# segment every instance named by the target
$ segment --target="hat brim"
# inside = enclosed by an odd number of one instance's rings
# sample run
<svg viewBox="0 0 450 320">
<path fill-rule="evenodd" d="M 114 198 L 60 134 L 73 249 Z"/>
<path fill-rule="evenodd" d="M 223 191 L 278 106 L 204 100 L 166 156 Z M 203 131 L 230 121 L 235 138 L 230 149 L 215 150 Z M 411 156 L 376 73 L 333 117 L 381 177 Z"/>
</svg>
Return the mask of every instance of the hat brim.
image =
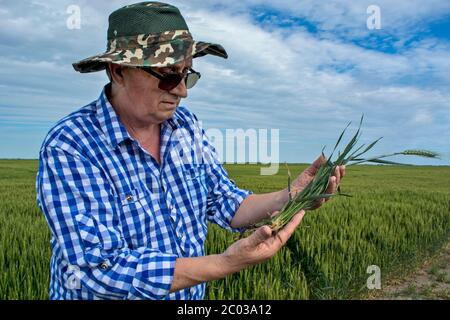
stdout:
<svg viewBox="0 0 450 320">
<path fill-rule="evenodd" d="M 209 54 L 221 57 L 227 59 L 228 55 L 224 48 L 220 45 L 211 43 L 181 40 L 175 44 L 171 43 L 164 46 L 145 47 L 127 50 L 114 49 L 104 53 L 87 58 L 72 64 L 74 69 L 81 73 L 86 73 L 104 70 L 107 64 L 111 63 L 128 66 L 137 67 L 165 67 L 175 65 L 191 57 L 196 58 Z"/>
</svg>

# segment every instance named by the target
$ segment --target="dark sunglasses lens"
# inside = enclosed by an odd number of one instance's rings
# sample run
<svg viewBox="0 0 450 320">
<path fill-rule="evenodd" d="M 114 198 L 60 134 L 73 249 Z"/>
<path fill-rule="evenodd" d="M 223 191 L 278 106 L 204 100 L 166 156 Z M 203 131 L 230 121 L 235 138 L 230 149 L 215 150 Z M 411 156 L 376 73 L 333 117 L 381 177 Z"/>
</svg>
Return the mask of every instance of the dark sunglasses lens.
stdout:
<svg viewBox="0 0 450 320">
<path fill-rule="evenodd" d="M 200 77 L 199 74 L 195 73 L 188 73 L 185 80 L 186 88 L 189 89 L 190 89 L 196 84 Z"/>
<path fill-rule="evenodd" d="M 167 74 L 169 75 L 165 75 L 161 81 L 160 79 L 159 87 L 160 89 L 165 90 L 171 90 L 174 88 L 181 82 L 182 78 L 179 74 Z"/>
</svg>

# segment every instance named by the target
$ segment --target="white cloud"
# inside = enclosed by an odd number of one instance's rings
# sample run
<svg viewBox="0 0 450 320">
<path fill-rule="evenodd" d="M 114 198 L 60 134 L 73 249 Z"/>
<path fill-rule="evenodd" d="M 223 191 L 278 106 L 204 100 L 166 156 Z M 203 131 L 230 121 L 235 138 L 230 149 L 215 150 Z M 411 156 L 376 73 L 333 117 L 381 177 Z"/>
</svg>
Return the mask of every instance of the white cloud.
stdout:
<svg viewBox="0 0 450 320">
<path fill-rule="evenodd" d="M 195 39 L 219 43 L 226 48 L 230 56 L 228 60 L 209 56 L 195 60 L 194 68 L 202 73 L 202 78 L 185 103 L 195 111 L 207 126 L 226 128 L 281 128 L 280 137 L 285 143 L 281 160 L 308 161 L 326 144 L 330 146 L 348 120 L 357 122 L 362 112 L 366 115 L 365 132 L 367 140 L 385 135 L 385 148 L 422 143 L 427 146 L 434 145 L 441 150 L 450 148 L 449 142 L 435 139 L 443 134 L 450 136 L 450 94 L 447 88 L 450 83 L 450 44 L 434 39 L 425 39 L 396 54 L 389 54 L 364 48 L 335 36 L 333 31 L 345 33 L 348 37 L 365 35 L 365 2 L 355 3 L 336 1 L 288 1 L 266 2 L 253 0 L 244 2 L 200 1 L 176 2 L 185 16 Z M 25 121 L 27 112 L 38 121 L 56 117 L 85 104 L 96 98 L 105 77 L 99 74 L 83 75 L 75 73 L 69 63 L 100 52 L 106 47 L 106 27 L 108 13 L 127 2 L 113 3 L 80 1 L 83 19 L 81 31 L 72 31 L 65 29 L 65 9 L 70 2 L 48 2 L 44 5 L 35 1 L 35 6 L 41 5 L 40 13 L 34 17 L 21 5 L 19 9 L 9 6 L 0 10 L 0 20 L 9 14 L 0 35 L 18 47 L 8 46 L 10 55 L 19 51 L 20 60 L 0 63 L 0 77 L 10 80 L 0 87 L 0 92 L 8 106 L 38 104 L 48 111 L 29 108 L 17 113 L 0 110 L 0 118 L 19 121 Z M 395 3 L 378 1 L 383 11 L 383 25 L 404 34 L 411 22 L 434 17 L 447 9 L 444 1 L 420 2 L 424 9 L 413 11 L 420 6 L 418 1 Z M 248 12 L 251 5 L 271 6 L 317 23 L 328 32 L 326 36 L 308 33 L 306 29 L 296 28 L 288 33 L 274 26 L 269 29 L 256 24 Z M 23 32 L 37 21 L 44 22 L 27 35 L 23 44 L 14 40 L 15 31 Z M 41 46 L 36 34 L 47 31 L 45 46 Z M 420 124 L 431 126 L 425 132 L 421 131 Z M 213 8 L 219 4 L 223 5 L 220 11 Z"/>
<path fill-rule="evenodd" d="M 430 111 L 426 110 L 418 110 L 415 114 L 412 120 L 413 124 L 422 125 L 431 125 L 433 122 L 433 117 Z"/>
</svg>

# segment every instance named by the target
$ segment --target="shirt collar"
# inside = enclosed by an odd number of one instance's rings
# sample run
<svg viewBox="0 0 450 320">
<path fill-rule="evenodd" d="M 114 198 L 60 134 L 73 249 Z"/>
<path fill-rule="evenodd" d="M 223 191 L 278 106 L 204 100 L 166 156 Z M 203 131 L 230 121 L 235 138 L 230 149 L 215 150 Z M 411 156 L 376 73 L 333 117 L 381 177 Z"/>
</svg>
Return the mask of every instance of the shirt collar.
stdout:
<svg viewBox="0 0 450 320">
<path fill-rule="evenodd" d="M 122 142 L 128 139 L 134 140 L 128 132 L 123 124 L 120 120 L 107 97 L 106 91 L 111 84 L 104 85 L 104 87 L 99 97 L 96 102 L 96 108 L 97 118 L 100 124 L 102 130 L 111 146 L 115 148 Z M 183 127 L 185 123 L 179 114 L 177 109 L 172 117 L 163 122 L 161 129 L 162 131 L 164 127 L 169 126 L 173 130 Z"/>
</svg>

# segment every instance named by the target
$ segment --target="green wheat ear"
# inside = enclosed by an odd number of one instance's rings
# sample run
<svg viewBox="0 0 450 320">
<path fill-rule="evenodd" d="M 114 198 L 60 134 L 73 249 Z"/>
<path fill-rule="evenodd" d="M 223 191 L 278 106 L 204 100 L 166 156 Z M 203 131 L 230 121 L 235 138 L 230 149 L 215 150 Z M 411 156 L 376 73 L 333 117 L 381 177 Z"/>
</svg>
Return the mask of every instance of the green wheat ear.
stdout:
<svg viewBox="0 0 450 320">
<path fill-rule="evenodd" d="M 383 159 L 398 155 L 415 156 L 439 159 L 440 154 L 432 151 L 408 149 L 400 152 L 391 153 L 368 158 L 364 158 L 363 155 L 373 148 L 381 139 L 381 137 L 367 145 L 364 144 L 357 146 L 361 134 L 361 129 L 364 116 L 362 114 L 357 131 L 349 141 L 346 146 L 339 150 L 338 149 L 346 131 L 351 123 L 349 123 L 341 133 L 325 165 L 321 166 L 318 170 L 313 180 L 302 190 L 293 197 L 291 195 L 291 173 L 286 163 L 288 175 L 288 188 L 289 199 L 280 211 L 278 215 L 262 221 L 253 226 L 253 228 L 263 225 L 269 225 L 275 231 L 280 229 L 286 225 L 299 210 L 311 210 L 315 208 L 318 199 L 329 198 L 336 195 L 347 196 L 351 195 L 341 193 L 339 187 L 336 194 L 327 194 L 329 180 L 337 166 L 342 165 L 351 166 L 363 163 L 371 163 L 397 165 L 405 165 L 401 163 L 385 160 Z M 337 158 L 333 160 L 332 157 L 337 150 Z M 324 156 L 325 146 L 321 151 Z"/>
<path fill-rule="evenodd" d="M 401 152 L 400 152 L 397 154 L 405 155 L 422 156 L 420 157 L 435 158 L 440 159 L 441 155 L 439 153 L 431 151 L 425 150 L 420 150 L 408 149 L 410 150 L 405 150 Z"/>
</svg>

